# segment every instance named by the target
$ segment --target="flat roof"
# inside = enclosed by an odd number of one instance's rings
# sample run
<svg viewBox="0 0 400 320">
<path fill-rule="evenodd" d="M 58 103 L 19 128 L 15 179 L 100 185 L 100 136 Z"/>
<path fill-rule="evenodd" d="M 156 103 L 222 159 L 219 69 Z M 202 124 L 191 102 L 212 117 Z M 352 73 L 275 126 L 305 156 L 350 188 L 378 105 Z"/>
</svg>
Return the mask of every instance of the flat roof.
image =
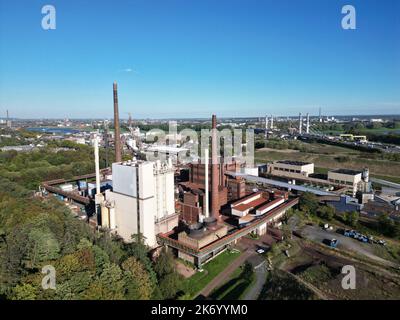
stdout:
<svg viewBox="0 0 400 320">
<path fill-rule="evenodd" d="M 340 174 L 353 175 L 357 175 L 362 173 L 362 171 L 360 171 L 349 169 L 335 169 L 333 170 L 329 170 L 329 172 L 340 173 Z"/>
<path fill-rule="evenodd" d="M 252 198 L 262 194 L 262 191 L 256 191 L 258 192 L 254 192 L 240 199 L 235 201 L 236 202 L 231 203 L 232 208 L 233 207 L 240 204 L 245 201 Z"/>
<path fill-rule="evenodd" d="M 279 160 L 277 161 L 276 162 L 276 163 L 280 163 L 284 164 L 300 166 L 313 164 L 309 162 L 298 161 L 290 160 Z"/>
<path fill-rule="evenodd" d="M 232 208 L 233 209 L 240 211 L 243 211 L 261 206 L 262 205 L 266 202 L 268 202 L 268 199 L 266 199 L 261 196 L 261 197 L 254 200 L 248 203 L 246 203 L 240 204 Z"/>
</svg>

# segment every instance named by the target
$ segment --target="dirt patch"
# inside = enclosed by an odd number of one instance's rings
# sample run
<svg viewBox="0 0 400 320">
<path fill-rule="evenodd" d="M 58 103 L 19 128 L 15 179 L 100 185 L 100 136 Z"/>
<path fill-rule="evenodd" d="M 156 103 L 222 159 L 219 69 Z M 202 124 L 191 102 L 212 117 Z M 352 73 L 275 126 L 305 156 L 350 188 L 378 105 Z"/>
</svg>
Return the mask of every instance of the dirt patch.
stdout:
<svg viewBox="0 0 400 320">
<path fill-rule="evenodd" d="M 303 243 L 301 252 L 297 256 L 292 258 L 291 261 L 284 265 L 284 269 L 305 281 L 307 283 L 315 287 L 330 299 L 340 300 L 345 299 L 357 300 L 370 299 L 400 299 L 400 278 L 392 273 L 380 271 L 363 263 L 358 263 L 353 260 L 340 257 L 334 254 L 328 254 L 312 245 Z M 343 265 L 351 265 L 355 267 L 356 273 L 356 289 L 350 289 L 346 290 L 342 288 L 342 280 L 344 276 L 341 272 Z"/>
</svg>

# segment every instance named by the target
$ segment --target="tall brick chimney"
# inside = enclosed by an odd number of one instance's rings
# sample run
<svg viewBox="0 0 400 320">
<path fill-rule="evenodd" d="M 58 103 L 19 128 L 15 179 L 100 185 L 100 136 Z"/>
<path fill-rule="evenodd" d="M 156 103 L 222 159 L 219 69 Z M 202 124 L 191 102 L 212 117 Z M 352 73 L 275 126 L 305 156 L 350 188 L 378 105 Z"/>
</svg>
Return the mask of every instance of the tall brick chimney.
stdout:
<svg viewBox="0 0 400 320">
<path fill-rule="evenodd" d="M 212 183 L 211 190 L 212 194 L 211 199 L 211 213 L 214 218 L 218 219 L 220 215 L 219 212 L 220 208 L 219 203 L 219 194 L 218 190 L 219 186 L 219 177 L 217 147 L 218 140 L 217 137 L 217 129 L 216 123 L 217 125 L 216 115 L 212 115 L 212 131 L 211 152 L 212 150 L 211 165 L 212 169 L 211 173 L 211 177 Z"/>
<path fill-rule="evenodd" d="M 114 108 L 114 129 L 115 152 L 115 161 L 117 162 L 122 162 L 121 151 L 120 130 L 119 121 L 118 99 L 117 87 L 117 83 L 115 81 L 113 84 L 113 88 Z"/>
</svg>

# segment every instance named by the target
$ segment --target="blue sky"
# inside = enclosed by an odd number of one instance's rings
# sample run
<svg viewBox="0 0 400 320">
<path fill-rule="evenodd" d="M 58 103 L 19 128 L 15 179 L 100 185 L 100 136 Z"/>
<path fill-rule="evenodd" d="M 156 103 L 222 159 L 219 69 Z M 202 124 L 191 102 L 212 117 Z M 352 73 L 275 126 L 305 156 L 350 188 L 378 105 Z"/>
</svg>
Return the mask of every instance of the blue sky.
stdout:
<svg viewBox="0 0 400 320">
<path fill-rule="evenodd" d="M 279 0 L 130 0 L 77 1 L 73 0 L 0 0 L 0 118 L 8 108 L 13 117 L 55 118 L 112 117 L 112 82 L 118 81 L 121 118 L 131 112 L 135 118 L 196 117 L 207 117 L 213 112 L 220 116 L 295 115 L 299 112 L 317 114 L 321 105 L 324 114 L 400 114 L 400 1 L 378 0 Z M 342 30 L 341 25 L 341 7 L 350 3 L 357 9 L 357 30 Z M 44 31 L 41 27 L 41 7 L 50 3 L 56 7 L 57 30 Z"/>
</svg>

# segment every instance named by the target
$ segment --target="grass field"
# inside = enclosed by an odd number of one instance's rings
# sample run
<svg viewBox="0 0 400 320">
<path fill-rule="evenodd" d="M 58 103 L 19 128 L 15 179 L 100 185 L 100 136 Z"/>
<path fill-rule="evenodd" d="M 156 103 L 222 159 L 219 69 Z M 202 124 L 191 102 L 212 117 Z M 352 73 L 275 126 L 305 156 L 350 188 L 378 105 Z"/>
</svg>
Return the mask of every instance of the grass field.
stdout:
<svg viewBox="0 0 400 320">
<path fill-rule="evenodd" d="M 316 167 L 320 168 L 318 173 L 326 173 L 320 170 L 340 168 L 344 168 L 360 170 L 365 167 L 369 167 L 371 176 L 380 177 L 395 182 L 400 182 L 400 162 L 386 160 L 370 159 L 360 158 L 364 153 L 360 151 L 336 146 L 326 145 L 318 143 L 303 143 L 308 146 L 307 148 L 308 152 L 283 152 L 284 150 L 275 151 L 269 150 L 268 151 L 261 149 L 255 151 L 255 162 L 262 163 L 278 160 L 285 160 L 285 159 L 309 162 L 313 162 Z"/>
<path fill-rule="evenodd" d="M 253 272 L 250 280 L 246 279 L 243 275 L 243 266 L 238 267 L 227 282 L 220 287 L 215 290 L 209 297 L 216 300 L 240 300 L 251 286 L 254 282 L 255 279 L 254 272 Z"/>
<path fill-rule="evenodd" d="M 185 280 L 184 284 L 184 288 L 185 294 L 194 299 L 196 295 L 211 281 L 229 265 L 235 259 L 240 256 L 241 252 L 233 252 L 225 251 L 212 260 L 203 267 L 203 272 L 198 272 L 191 277 Z"/>
<path fill-rule="evenodd" d="M 280 270 L 274 270 L 268 274 L 266 283 L 260 295 L 259 300 L 313 300 L 317 299 L 314 293 L 297 280 L 293 275 L 287 272 Z"/>
</svg>

